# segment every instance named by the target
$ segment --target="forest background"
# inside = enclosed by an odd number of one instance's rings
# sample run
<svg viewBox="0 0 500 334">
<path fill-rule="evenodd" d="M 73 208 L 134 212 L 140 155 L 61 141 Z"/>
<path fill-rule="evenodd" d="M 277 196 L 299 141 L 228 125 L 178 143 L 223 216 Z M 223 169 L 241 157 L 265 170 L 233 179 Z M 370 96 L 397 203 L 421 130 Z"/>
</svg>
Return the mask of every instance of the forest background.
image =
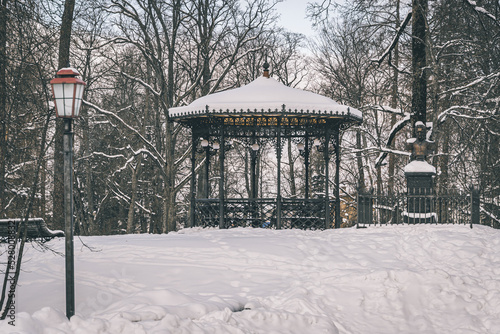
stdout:
<svg viewBox="0 0 500 334">
<path fill-rule="evenodd" d="M 271 66 L 271 77 L 289 86 L 310 90 L 361 110 L 364 116 L 363 124 L 349 129 L 342 137 L 341 196 L 344 203 L 354 202 L 358 187 L 373 188 L 376 193 L 398 193 L 405 189 L 403 170 L 410 154 L 404 151 L 406 139 L 411 138 L 411 50 L 412 36 L 411 25 L 402 29 L 412 9 L 411 0 L 350 0 L 337 4 L 331 0 L 309 3 L 307 14 L 317 33 L 312 39 L 277 26 L 279 13 L 273 0 L 82 0 L 75 3 L 71 34 L 70 63 L 87 83 L 81 115 L 75 122 L 75 162 L 74 167 L 75 233 L 83 235 L 130 233 L 164 233 L 181 228 L 189 215 L 189 131 L 170 121 L 168 115 L 169 108 L 187 104 L 201 96 L 247 84 L 262 74 L 262 65 L 267 60 Z M 496 0 L 427 0 L 426 37 L 427 118 L 437 149 L 429 160 L 437 169 L 436 185 L 438 192 L 468 191 L 472 185 L 480 187 L 483 212 L 493 225 L 499 223 L 491 214 L 498 211 L 500 194 L 499 123 L 500 97 L 500 3 Z M 69 0 L 0 0 L 0 218 L 33 216 L 44 218 L 52 229 L 63 229 L 62 196 L 57 184 L 62 157 L 59 153 L 57 125 L 49 83 L 58 69 L 58 51 L 64 6 Z M 249 149 L 236 141 L 228 156 L 231 161 L 225 188 L 229 197 L 249 197 Z M 289 141 L 285 149 L 283 191 L 284 197 L 301 197 L 304 190 L 304 171 L 297 147 Z M 274 162 L 270 145 L 259 156 L 260 195 L 272 198 Z M 323 188 L 319 158 L 311 157 L 311 183 L 318 196 Z M 216 155 L 212 164 L 211 179 L 218 176 Z M 199 169 L 196 176 L 200 187 L 205 182 L 203 172 Z"/>
</svg>

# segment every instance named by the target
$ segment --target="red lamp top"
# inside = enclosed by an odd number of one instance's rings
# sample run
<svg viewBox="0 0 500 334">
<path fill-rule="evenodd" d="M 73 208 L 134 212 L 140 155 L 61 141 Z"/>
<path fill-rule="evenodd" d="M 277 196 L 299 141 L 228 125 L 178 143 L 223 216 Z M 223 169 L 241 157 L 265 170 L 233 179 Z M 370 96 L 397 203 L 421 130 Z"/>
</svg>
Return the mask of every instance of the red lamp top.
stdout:
<svg viewBox="0 0 500 334">
<path fill-rule="evenodd" d="M 61 68 L 56 74 L 56 78 L 52 79 L 50 83 L 50 84 L 67 83 L 75 83 L 85 85 L 87 84 L 82 80 L 75 77 L 80 75 L 80 74 L 76 69 L 72 68 Z"/>
</svg>

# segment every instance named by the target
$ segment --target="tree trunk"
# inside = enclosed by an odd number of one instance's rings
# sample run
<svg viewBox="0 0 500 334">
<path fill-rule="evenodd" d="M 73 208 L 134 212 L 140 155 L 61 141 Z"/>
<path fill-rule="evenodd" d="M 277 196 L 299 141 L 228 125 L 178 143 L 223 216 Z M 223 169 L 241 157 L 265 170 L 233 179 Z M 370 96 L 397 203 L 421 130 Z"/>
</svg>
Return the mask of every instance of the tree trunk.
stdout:
<svg viewBox="0 0 500 334">
<path fill-rule="evenodd" d="M 47 166 L 47 161 L 44 159 L 41 169 L 41 183 L 40 187 L 41 197 L 41 201 L 40 206 L 41 206 L 40 210 L 41 216 L 45 221 L 46 219 L 46 196 L 45 194 L 46 190 L 46 186 Z"/>
<path fill-rule="evenodd" d="M 427 41 L 426 17 L 428 4 L 428 0 L 413 0 L 412 11 L 412 71 L 413 75 L 412 96 L 412 125 L 414 129 L 415 122 L 420 121 L 426 124 L 426 111 L 427 107 L 426 103 L 427 91 L 427 83 L 425 70 L 426 64 L 426 39 Z"/>
<path fill-rule="evenodd" d="M 450 134 L 448 129 L 449 127 L 445 121 L 440 127 L 439 136 L 439 141 L 441 148 L 441 153 L 439 160 L 439 165 L 440 173 L 438 177 L 438 188 L 441 193 L 448 189 L 449 172 L 449 158 L 450 138 Z"/>
<path fill-rule="evenodd" d="M 56 129 L 54 137 L 55 146 L 54 153 L 54 180 L 53 203 L 53 228 L 63 230 L 64 226 L 64 165 L 63 144 L 64 124 L 63 120 L 58 118 L 56 121 Z M 69 66 L 70 56 L 70 46 L 73 18 L 73 13 L 75 4 L 75 0 L 66 0 L 65 2 L 60 33 L 59 48 L 58 69 Z"/>
<path fill-rule="evenodd" d="M 173 150 L 174 152 L 173 135 L 173 125 L 171 121 L 167 119 L 166 130 L 166 152 L 165 181 L 164 196 L 163 229 L 162 227 L 163 233 L 167 233 L 176 230 L 175 213 L 175 199 L 176 195 L 174 191 L 175 186 L 174 161 L 174 157 Z"/>
<path fill-rule="evenodd" d="M 85 195 L 87 199 L 87 214 L 89 223 L 89 233 L 90 235 L 98 233 L 95 221 L 94 210 L 94 203 L 93 178 L 93 174 L 91 162 L 91 157 L 85 160 L 85 168 L 86 178 Z M 90 131 L 89 126 L 88 117 L 85 117 L 83 121 L 85 125 L 83 131 L 84 132 L 83 139 L 84 142 L 83 145 L 86 153 L 89 157 L 91 153 L 90 136 Z"/>
<path fill-rule="evenodd" d="M 391 108 L 397 108 L 398 98 L 398 81 L 399 73 L 397 69 L 399 65 L 399 43 L 394 46 L 393 52 L 393 63 L 396 68 L 393 71 L 393 76 L 391 98 Z M 388 173 L 388 190 L 389 194 L 394 194 L 395 162 L 395 154 L 389 154 Z M 396 31 L 398 31 L 400 27 L 400 0 L 396 0 Z M 396 116 L 393 112 L 391 115 L 391 130 L 397 122 Z M 395 137 L 390 146 L 391 149 L 393 149 L 396 141 Z"/>
<path fill-rule="evenodd" d="M 357 148 L 356 157 L 357 165 L 358 169 L 358 173 L 359 177 L 358 176 L 359 182 L 358 186 L 361 190 L 365 188 L 365 181 L 364 168 L 362 156 L 360 151 L 362 148 L 361 132 L 359 128 L 356 131 L 356 150 Z"/>
<path fill-rule="evenodd" d="M 6 67 L 7 69 L 7 56 L 6 52 L 7 38 L 7 0 L 1 0 L 0 9 L 0 217 L 2 216 L 2 212 L 5 207 L 5 177 L 7 153 L 7 114 L 6 110 L 7 104 Z"/>
<path fill-rule="evenodd" d="M 138 160 L 136 168 L 131 168 L 132 175 L 131 186 L 131 199 L 128 213 L 127 228 L 127 233 L 130 234 L 135 232 L 135 225 L 134 219 L 135 209 L 135 205 L 137 198 L 138 173 L 141 166 L 142 160 L 140 156 L 136 159 Z"/>
<path fill-rule="evenodd" d="M 173 124 L 169 117 L 167 108 L 164 111 L 166 122 L 165 145 L 165 177 L 164 200 L 164 208 L 162 226 L 163 233 L 176 230 L 175 215 L 175 188 L 174 143 Z M 173 4 L 172 13 L 172 29 L 171 42 L 169 46 L 168 55 L 167 80 L 164 84 L 166 89 L 166 96 L 163 96 L 164 106 L 170 107 L 173 105 L 175 80 L 174 79 L 174 62 L 176 39 L 180 21 L 181 1 L 175 0 Z"/>
</svg>

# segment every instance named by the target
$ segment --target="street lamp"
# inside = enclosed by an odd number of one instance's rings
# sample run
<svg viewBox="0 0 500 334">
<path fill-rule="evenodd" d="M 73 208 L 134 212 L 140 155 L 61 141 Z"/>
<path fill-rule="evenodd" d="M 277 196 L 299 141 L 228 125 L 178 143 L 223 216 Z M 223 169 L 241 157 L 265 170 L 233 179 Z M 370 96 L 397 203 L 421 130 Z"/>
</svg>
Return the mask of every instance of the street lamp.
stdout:
<svg viewBox="0 0 500 334">
<path fill-rule="evenodd" d="M 79 72 L 72 68 L 63 68 L 57 72 L 56 77 L 50 83 L 52 87 L 57 117 L 66 118 L 76 118 L 78 117 L 84 90 L 85 82 L 75 77 L 79 75 Z"/>
<path fill-rule="evenodd" d="M 83 96 L 85 83 L 81 79 L 75 78 L 79 75 L 78 71 L 72 68 L 63 68 L 58 71 L 55 78 L 50 82 L 52 88 L 57 116 L 64 119 L 64 134 L 63 138 L 64 156 L 64 199 L 65 233 L 65 256 L 66 278 L 66 314 L 69 319 L 75 314 L 74 266 L 73 233 L 74 220 L 73 219 L 73 175 L 72 171 L 73 159 L 73 135 L 72 128 L 73 118 L 78 118 Z"/>
</svg>

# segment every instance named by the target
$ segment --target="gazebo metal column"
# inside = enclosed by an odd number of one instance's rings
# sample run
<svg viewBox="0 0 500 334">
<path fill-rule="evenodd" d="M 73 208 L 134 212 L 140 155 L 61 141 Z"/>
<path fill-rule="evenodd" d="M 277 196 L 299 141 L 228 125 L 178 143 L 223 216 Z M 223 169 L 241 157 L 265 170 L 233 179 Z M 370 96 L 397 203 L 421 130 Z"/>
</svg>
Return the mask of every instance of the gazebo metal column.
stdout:
<svg viewBox="0 0 500 334">
<path fill-rule="evenodd" d="M 225 224 L 224 213 L 224 205 L 225 207 L 224 198 L 225 198 L 224 193 L 224 171 L 225 149 L 225 140 L 224 127 L 222 124 L 220 127 L 220 168 L 219 191 L 219 228 L 226 228 Z"/>
<path fill-rule="evenodd" d="M 305 199 L 309 199 L 309 155 L 310 151 L 309 142 L 309 136 L 306 132 L 305 138 L 304 153 L 305 174 Z"/>
<path fill-rule="evenodd" d="M 255 200 L 256 199 L 258 195 L 258 190 L 257 179 L 256 170 L 257 154 L 258 148 L 257 150 L 253 149 L 256 147 L 253 145 L 257 145 L 255 142 L 250 149 L 251 163 L 251 176 L 250 185 L 251 199 Z"/>
<path fill-rule="evenodd" d="M 329 162 L 330 158 L 329 153 L 330 132 L 328 128 L 327 127 L 325 130 L 325 140 L 323 149 L 325 165 L 325 227 L 326 229 L 330 228 L 330 212 L 329 189 Z"/>
<path fill-rule="evenodd" d="M 205 154 L 206 156 L 204 176 L 205 180 L 204 179 L 205 184 L 204 185 L 204 192 L 205 198 L 209 199 L 210 191 L 209 173 L 210 159 L 211 154 L 210 149 L 210 145 L 208 145 L 204 148 L 205 150 Z"/>
<path fill-rule="evenodd" d="M 335 206 L 335 228 L 340 228 L 341 224 L 340 209 L 340 127 L 338 124 L 335 128 L 334 136 L 335 140 L 335 149 L 336 161 L 335 184 L 335 195 L 336 199 Z"/>
<path fill-rule="evenodd" d="M 196 180 L 195 174 L 196 166 L 196 150 L 198 139 L 192 128 L 192 133 L 191 164 L 191 169 L 190 192 L 190 201 L 191 199 L 190 206 L 190 227 L 195 227 L 195 206 L 196 192 L 195 194 Z"/>
<path fill-rule="evenodd" d="M 281 213 L 282 209 L 281 186 L 281 158 L 282 154 L 281 139 L 281 117 L 277 117 L 277 142 L 276 146 L 277 160 L 277 197 L 276 210 L 277 214 L 276 221 L 277 225 L 276 228 L 281 230 Z"/>
</svg>

